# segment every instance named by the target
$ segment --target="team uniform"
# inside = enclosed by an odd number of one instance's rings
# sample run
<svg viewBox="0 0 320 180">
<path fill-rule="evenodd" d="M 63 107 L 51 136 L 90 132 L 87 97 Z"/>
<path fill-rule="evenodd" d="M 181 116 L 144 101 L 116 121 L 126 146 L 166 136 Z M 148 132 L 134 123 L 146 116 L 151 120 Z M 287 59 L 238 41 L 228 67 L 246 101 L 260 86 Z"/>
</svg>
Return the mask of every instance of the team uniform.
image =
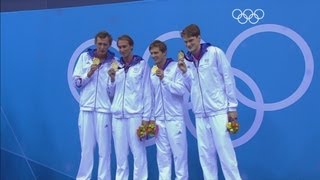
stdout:
<svg viewBox="0 0 320 180">
<path fill-rule="evenodd" d="M 136 131 L 141 124 L 142 120 L 149 121 L 151 117 L 151 106 L 152 100 L 150 82 L 150 69 L 148 66 L 147 62 L 135 54 L 130 62 L 127 66 L 121 57 L 119 64 L 119 69 L 116 73 L 115 81 L 113 84 L 115 92 L 113 103 L 111 109 L 113 115 L 112 120 L 113 128 L 112 130 L 113 134 L 117 165 L 116 178 L 118 180 L 128 179 L 129 175 L 128 159 L 129 147 L 130 147 L 134 160 L 134 167 L 133 178 L 136 180 L 146 180 L 148 177 L 147 162 L 146 149 L 143 141 L 140 141 L 137 135 Z"/>
<path fill-rule="evenodd" d="M 227 115 L 228 111 L 235 111 L 238 104 L 235 93 L 235 84 L 234 77 L 232 73 L 230 65 L 225 55 L 222 50 L 207 43 L 201 45 L 200 59 L 198 60 L 189 52 L 185 55 L 186 64 L 188 69 L 184 75 L 184 82 L 188 90 L 191 94 L 191 101 L 196 120 L 196 126 L 198 145 L 199 157 L 205 179 L 218 179 L 217 154 L 218 154 L 224 175 L 227 180 L 236 180 L 240 179 L 236 157 L 230 137 L 229 133 L 226 128 L 228 117 Z"/>
<path fill-rule="evenodd" d="M 154 99 L 153 108 L 153 116 L 159 129 L 156 139 L 157 153 L 157 160 L 159 172 L 159 179 L 164 180 L 171 179 L 171 171 L 172 153 L 174 158 L 175 174 L 177 180 L 184 180 L 188 179 L 188 169 L 187 150 L 186 127 L 183 118 L 183 96 L 185 92 L 185 88 L 183 82 L 183 78 L 181 73 L 177 66 L 177 62 L 175 62 L 171 59 L 167 59 L 164 68 L 164 76 L 161 81 L 155 74 L 151 74 L 152 90 Z"/>
<path fill-rule="evenodd" d="M 80 97 L 79 106 L 80 104 L 80 109 L 78 121 L 79 131 L 81 146 L 81 161 L 77 176 L 77 179 L 91 179 L 94 160 L 94 149 L 97 142 L 99 151 L 98 180 L 111 180 L 110 164 L 111 144 L 111 100 L 114 92 L 107 72 L 111 67 L 111 63 L 114 58 L 114 54 L 110 51 L 107 52 L 107 58 L 94 73 L 90 78 L 87 75 L 93 63 L 94 53 L 96 50 L 89 50 L 81 54 L 74 70 L 73 77 L 74 85 L 79 89 Z"/>
</svg>

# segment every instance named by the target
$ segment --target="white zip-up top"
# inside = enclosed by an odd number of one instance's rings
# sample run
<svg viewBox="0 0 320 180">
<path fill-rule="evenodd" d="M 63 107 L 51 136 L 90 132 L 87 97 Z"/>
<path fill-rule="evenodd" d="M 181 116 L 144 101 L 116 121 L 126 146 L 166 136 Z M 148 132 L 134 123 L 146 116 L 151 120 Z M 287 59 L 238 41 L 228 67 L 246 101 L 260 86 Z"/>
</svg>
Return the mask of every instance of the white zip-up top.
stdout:
<svg viewBox="0 0 320 180">
<path fill-rule="evenodd" d="M 164 68 L 164 76 L 162 80 L 156 75 L 151 73 L 150 78 L 151 76 L 152 88 L 152 97 L 154 98 L 153 105 L 152 115 L 154 120 L 171 120 L 175 117 L 183 117 L 183 96 L 185 92 L 185 87 L 183 83 L 183 78 L 181 72 L 177 66 L 177 62 L 173 62 L 172 59 L 167 59 Z"/>
<path fill-rule="evenodd" d="M 199 61 L 189 52 L 185 55 L 186 64 L 188 69 L 184 75 L 184 82 L 189 92 L 191 92 L 191 100 L 194 112 L 196 117 L 206 117 L 226 113 L 229 111 L 236 111 L 238 103 L 236 98 L 235 89 L 235 82 L 233 74 L 229 63 L 223 51 L 222 50 L 207 43 L 208 44 L 201 44 L 201 57 Z"/>
<path fill-rule="evenodd" d="M 111 63 L 114 58 L 114 54 L 110 51 L 107 52 L 107 58 L 94 73 L 91 77 L 87 77 L 87 74 L 90 70 L 91 66 L 93 62 L 93 55 L 95 50 L 90 50 L 81 54 L 74 70 L 73 77 L 74 86 L 79 89 L 80 96 L 80 100 L 79 104 L 80 106 L 80 110 L 89 111 L 94 111 L 106 113 L 111 113 L 110 109 L 111 105 L 111 99 L 113 95 L 113 91 L 111 86 L 111 82 L 109 78 L 108 71 L 111 67 Z"/>
<path fill-rule="evenodd" d="M 122 57 L 120 60 L 120 69 L 116 73 L 115 82 L 113 83 L 115 87 L 115 92 L 113 102 L 111 109 L 112 113 L 115 118 L 124 118 L 137 117 L 141 116 L 143 120 L 149 121 L 151 117 L 151 107 L 152 99 L 151 94 L 150 73 L 150 69 L 146 61 L 140 57 L 134 54 L 132 62 L 126 67 Z"/>
</svg>

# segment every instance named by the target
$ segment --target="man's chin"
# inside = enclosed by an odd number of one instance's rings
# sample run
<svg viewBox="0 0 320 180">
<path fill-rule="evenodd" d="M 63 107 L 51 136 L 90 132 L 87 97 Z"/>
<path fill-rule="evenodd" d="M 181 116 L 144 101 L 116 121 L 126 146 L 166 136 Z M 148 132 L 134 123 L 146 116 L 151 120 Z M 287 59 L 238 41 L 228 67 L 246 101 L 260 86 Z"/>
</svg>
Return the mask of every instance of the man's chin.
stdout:
<svg viewBox="0 0 320 180">
<path fill-rule="evenodd" d="M 99 50 L 98 55 L 102 56 L 100 55 L 105 55 L 106 53 L 106 51 L 100 51 Z"/>
<path fill-rule="evenodd" d="M 191 49 L 189 49 L 189 52 L 193 53 L 191 54 L 195 53 L 195 50 Z"/>
</svg>

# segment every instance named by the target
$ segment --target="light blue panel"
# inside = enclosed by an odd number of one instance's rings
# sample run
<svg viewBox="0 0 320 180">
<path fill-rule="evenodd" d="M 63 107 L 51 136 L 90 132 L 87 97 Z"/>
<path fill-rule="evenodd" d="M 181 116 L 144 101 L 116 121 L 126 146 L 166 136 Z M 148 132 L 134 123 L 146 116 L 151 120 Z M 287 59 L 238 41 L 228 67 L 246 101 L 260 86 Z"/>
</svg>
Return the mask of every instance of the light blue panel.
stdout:
<svg viewBox="0 0 320 180">
<path fill-rule="evenodd" d="M 148 45 L 156 38 L 167 39 L 170 57 L 176 58 L 177 51 L 185 48 L 183 42 L 178 36 L 178 32 L 190 23 L 196 23 L 201 27 L 203 40 L 218 46 L 226 52 L 234 69 L 239 93 L 239 110 L 241 131 L 233 137 L 239 162 L 239 166 L 243 179 L 320 179 L 320 158 L 316 155 L 320 150 L 320 144 L 316 143 L 320 136 L 318 129 L 320 122 L 317 114 L 320 110 L 318 104 L 320 88 L 319 68 L 320 48 L 319 38 L 320 24 L 315 18 L 319 6 L 316 2 L 268 1 L 232 1 L 224 2 L 215 0 L 187 1 L 149 0 L 151 1 L 59 9 L 1 13 L 1 106 L 17 137 L 26 156 L 31 159 L 59 172 L 75 177 L 80 159 L 80 146 L 77 125 L 78 105 L 69 88 L 68 81 L 68 68 L 72 56 L 81 45 L 92 38 L 98 31 L 106 29 L 113 35 L 114 39 L 123 34 L 130 34 L 135 40 L 134 52 L 147 58 Z M 202 175 L 198 157 L 196 140 L 193 135 L 194 131 L 190 130 L 188 134 L 190 179 L 201 179 Z M 249 22 L 242 24 L 232 17 L 232 11 L 249 9 L 254 10 L 261 9 L 265 16 L 255 24 Z M 155 147 L 148 148 L 149 157 L 149 176 L 154 180 L 158 174 L 155 159 Z M 9 131 L 1 129 L 1 137 L 6 136 Z M 11 147 L 5 140 L 0 147 Z M 113 171 L 115 166 L 113 157 L 112 165 Z M 153 61 L 149 59 L 150 66 Z"/>
</svg>

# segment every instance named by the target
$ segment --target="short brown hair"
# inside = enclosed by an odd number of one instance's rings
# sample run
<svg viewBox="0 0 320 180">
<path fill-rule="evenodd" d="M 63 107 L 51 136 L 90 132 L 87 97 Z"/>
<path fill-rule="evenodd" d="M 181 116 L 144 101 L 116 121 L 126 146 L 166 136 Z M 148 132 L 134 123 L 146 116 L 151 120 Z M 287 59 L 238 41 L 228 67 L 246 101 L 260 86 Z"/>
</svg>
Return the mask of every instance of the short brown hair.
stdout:
<svg viewBox="0 0 320 180">
<path fill-rule="evenodd" d="M 191 24 L 189 25 L 183 29 L 181 33 L 180 34 L 182 38 L 185 37 L 191 37 L 196 36 L 196 37 L 200 35 L 200 28 L 195 24 Z"/>
<path fill-rule="evenodd" d="M 152 42 L 149 46 L 149 52 L 152 48 L 157 47 L 158 47 L 162 53 L 166 52 L 167 51 L 167 47 L 165 43 L 159 40 L 156 40 Z"/>
<path fill-rule="evenodd" d="M 110 46 L 112 44 L 112 40 L 113 40 L 111 35 L 106 31 L 101 31 L 97 33 L 95 37 L 95 44 L 97 41 L 98 36 L 99 38 L 103 38 L 103 39 L 107 37 L 108 37 Z"/>
<path fill-rule="evenodd" d="M 121 40 L 125 40 L 128 41 L 129 45 L 132 46 L 134 45 L 134 42 L 132 38 L 128 35 L 123 35 L 117 38 L 119 39 L 117 41 Z"/>
</svg>

